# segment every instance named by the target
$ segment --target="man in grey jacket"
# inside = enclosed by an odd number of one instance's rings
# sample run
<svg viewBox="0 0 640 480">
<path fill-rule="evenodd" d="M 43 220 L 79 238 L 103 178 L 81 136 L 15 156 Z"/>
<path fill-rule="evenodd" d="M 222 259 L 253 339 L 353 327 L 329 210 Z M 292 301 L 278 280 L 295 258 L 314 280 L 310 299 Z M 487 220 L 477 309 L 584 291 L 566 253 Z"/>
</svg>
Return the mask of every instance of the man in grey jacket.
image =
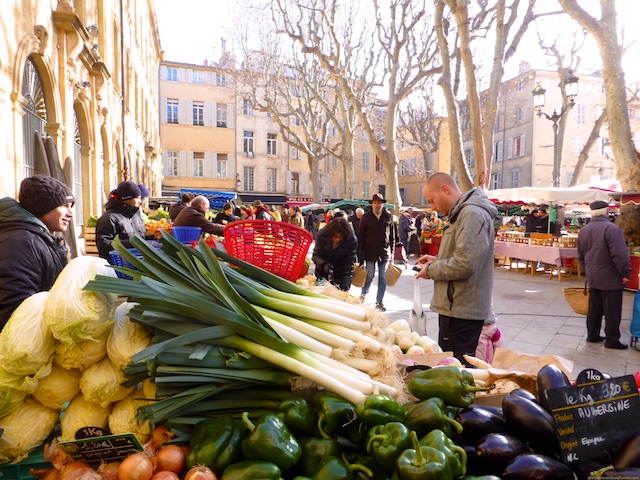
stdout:
<svg viewBox="0 0 640 480">
<path fill-rule="evenodd" d="M 578 257 L 586 276 L 589 289 L 589 303 L 586 321 L 588 342 L 604 342 L 605 348 L 618 349 L 627 349 L 627 345 L 620 342 L 620 325 L 622 310 L 623 290 L 630 277 L 631 271 L 630 257 L 622 230 L 608 219 L 608 202 L 600 200 L 590 203 L 591 215 L 591 221 L 581 229 L 578 238 Z M 603 314 L 605 319 L 605 338 L 600 335 Z"/>
<path fill-rule="evenodd" d="M 453 351 L 455 357 L 467 365 L 462 355 L 474 355 L 485 319 L 489 316 L 491 310 L 494 260 L 494 220 L 498 212 L 496 207 L 479 187 L 462 193 L 452 176 L 439 172 L 431 176 L 423 188 L 423 196 L 435 211 L 448 218 L 449 225 L 445 227 L 437 257 L 425 254 L 416 262 L 423 267 L 416 277 L 434 280 L 434 291 L 430 309 L 439 314 L 439 330 L 438 343 L 444 351 Z"/>
</svg>

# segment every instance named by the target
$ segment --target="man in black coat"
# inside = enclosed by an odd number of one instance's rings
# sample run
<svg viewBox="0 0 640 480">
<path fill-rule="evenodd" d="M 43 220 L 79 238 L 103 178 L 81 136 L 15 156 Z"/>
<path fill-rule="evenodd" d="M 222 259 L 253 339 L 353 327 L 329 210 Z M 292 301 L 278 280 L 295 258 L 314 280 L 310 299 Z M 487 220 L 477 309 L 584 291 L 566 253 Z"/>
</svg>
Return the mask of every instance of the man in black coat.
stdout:
<svg viewBox="0 0 640 480">
<path fill-rule="evenodd" d="M 578 237 L 578 256 L 589 287 L 589 303 L 586 321 L 588 342 L 604 342 L 605 348 L 618 349 L 627 349 L 627 345 L 620 342 L 620 331 L 619 327 L 622 313 L 623 290 L 631 275 L 631 267 L 630 258 L 624 235 L 621 229 L 610 221 L 608 217 L 608 203 L 604 201 L 595 201 L 590 204 L 591 214 L 591 222 L 580 230 Z M 603 314 L 605 319 L 604 338 L 600 334 Z"/>
<path fill-rule="evenodd" d="M 49 290 L 66 264 L 68 251 L 61 237 L 54 237 L 53 233 L 66 231 L 72 219 L 75 200 L 71 191 L 67 185 L 49 176 L 43 175 L 36 175 L 22 180 L 19 193 L 19 203 L 10 197 L 0 198 L 0 288 L 0 329 L 4 327 L 11 314 L 24 299 L 36 293 Z"/>
<path fill-rule="evenodd" d="M 386 289 L 386 271 L 392 250 L 399 241 L 392 214 L 384 206 L 385 200 L 380 194 L 374 194 L 371 201 L 373 207 L 362 216 L 358 232 L 358 261 L 366 265 L 367 277 L 359 299 L 363 301 L 370 288 L 377 266 L 378 274 L 378 285 L 376 297 L 376 308 L 381 311 L 385 311 L 383 300 Z"/>
</svg>

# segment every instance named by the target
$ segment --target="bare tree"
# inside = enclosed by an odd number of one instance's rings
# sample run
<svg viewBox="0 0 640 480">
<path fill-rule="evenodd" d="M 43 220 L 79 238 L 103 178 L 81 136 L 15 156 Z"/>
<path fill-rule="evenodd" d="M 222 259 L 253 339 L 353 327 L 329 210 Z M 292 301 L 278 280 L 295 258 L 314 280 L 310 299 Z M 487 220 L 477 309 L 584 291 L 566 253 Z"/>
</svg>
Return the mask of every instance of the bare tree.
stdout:
<svg viewBox="0 0 640 480">
<path fill-rule="evenodd" d="M 453 165 L 461 186 L 465 190 L 475 185 L 485 188 L 489 185 L 493 150 L 493 136 L 498 107 L 498 97 L 506 61 L 513 56 L 531 22 L 542 15 L 549 15 L 554 13 L 535 14 L 534 10 L 535 2 L 529 1 L 522 5 L 521 0 L 498 0 L 490 8 L 487 1 L 473 4 L 474 11 L 470 10 L 471 3 L 452 0 L 436 0 L 435 28 L 438 33 L 438 38 L 443 65 L 443 75 L 440 81 L 444 94 L 447 108 Z M 456 99 L 461 65 L 464 72 L 465 91 L 468 101 L 469 123 L 472 134 L 475 163 L 475 177 L 473 180 L 467 164 L 464 160 L 460 127 L 459 111 Z M 487 37 L 487 32 L 494 32 L 494 39 L 489 88 L 483 92 L 482 104 L 477 87 L 476 68 L 479 59 L 473 53 L 473 43 Z M 450 16 L 454 19 L 456 28 L 452 28 Z"/>
<path fill-rule="evenodd" d="M 627 110 L 627 95 L 624 71 L 621 63 L 623 50 L 618 40 L 616 9 L 616 0 L 600 0 L 601 19 L 597 19 L 578 4 L 577 0 L 558 0 L 563 10 L 593 36 L 599 48 L 603 64 L 603 72 L 610 141 L 617 168 L 618 176 L 624 189 L 640 189 L 640 172 L 638 154 L 632 141 L 631 130 Z"/>
<path fill-rule="evenodd" d="M 423 159 L 422 164 L 416 173 L 424 175 L 425 179 L 434 173 L 433 154 L 439 148 L 441 127 L 445 119 L 435 111 L 433 89 L 430 82 L 418 97 L 409 99 L 403 111 L 399 117 L 399 135 L 408 145 L 419 149 Z"/>
<path fill-rule="evenodd" d="M 387 196 L 392 203 L 401 206 L 397 175 L 398 163 L 396 152 L 397 120 L 400 102 L 422 85 L 425 79 L 439 71 L 439 67 L 433 67 L 437 52 L 432 30 L 428 28 L 426 2 L 410 0 L 390 0 L 389 10 L 382 9 L 378 1 L 374 0 L 375 27 L 373 33 L 366 30 L 367 24 L 352 11 L 348 12 L 335 0 L 313 0 L 302 2 L 295 0 L 274 0 L 274 16 L 280 32 L 297 42 L 303 53 L 315 56 L 331 76 L 349 104 L 353 108 L 375 154 L 383 162 Z M 384 107 L 386 113 L 383 137 L 379 134 L 371 118 L 371 108 L 372 88 L 383 85 L 386 89 L 386 98 L 377 100 L 372 107 Z"/>
</svg>

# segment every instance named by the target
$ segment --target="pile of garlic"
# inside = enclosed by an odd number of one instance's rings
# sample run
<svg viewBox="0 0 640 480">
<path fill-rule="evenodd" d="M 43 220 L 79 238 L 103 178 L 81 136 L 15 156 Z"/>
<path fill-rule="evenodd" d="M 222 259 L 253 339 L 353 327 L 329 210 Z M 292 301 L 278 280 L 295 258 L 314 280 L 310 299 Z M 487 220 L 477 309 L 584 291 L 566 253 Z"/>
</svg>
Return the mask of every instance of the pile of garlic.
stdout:
<svg viewBox="0 0 640 480">
<path fill-rule="evenodd" d="M 426 335 L 421 336 L 416 332 L 411 332 L 411 327 L 408 320 L 400 319 L 393 322 L 387 327 L 386 332 L 391 340 L 392 344 L 391 349 L 397 354 L 413 354 L 436 353 L 441 353 L 442 351 L 436 340 Z"/>
</svg>

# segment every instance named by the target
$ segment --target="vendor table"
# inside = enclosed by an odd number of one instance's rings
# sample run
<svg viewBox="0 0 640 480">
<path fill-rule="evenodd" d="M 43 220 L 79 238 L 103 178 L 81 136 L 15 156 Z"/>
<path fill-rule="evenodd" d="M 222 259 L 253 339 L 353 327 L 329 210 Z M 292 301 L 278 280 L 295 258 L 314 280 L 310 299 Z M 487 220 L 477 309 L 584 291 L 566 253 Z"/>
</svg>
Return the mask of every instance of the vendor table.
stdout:
<svg viewBox="0 0 640 480">
<path fill-rule="evenodd" d="M 577 248 L 534 245 L 523 243 L 498 241 L 496 239 L 493 253 L 514 259 L 524 260 L 528 263 L 525 272 L 530 266 L 532 275 L 535 271 L 535 264 L 538 262 L 557 266 L 558 280 L 562 280 L 562 267 L 565 259 L 571 259 L 576 265 L 577 278 L 581 278 L 581 270 L 578 261 L 578 252 Z M 550 276 L 551 279 L 553 271 Z"/>
</svg>

